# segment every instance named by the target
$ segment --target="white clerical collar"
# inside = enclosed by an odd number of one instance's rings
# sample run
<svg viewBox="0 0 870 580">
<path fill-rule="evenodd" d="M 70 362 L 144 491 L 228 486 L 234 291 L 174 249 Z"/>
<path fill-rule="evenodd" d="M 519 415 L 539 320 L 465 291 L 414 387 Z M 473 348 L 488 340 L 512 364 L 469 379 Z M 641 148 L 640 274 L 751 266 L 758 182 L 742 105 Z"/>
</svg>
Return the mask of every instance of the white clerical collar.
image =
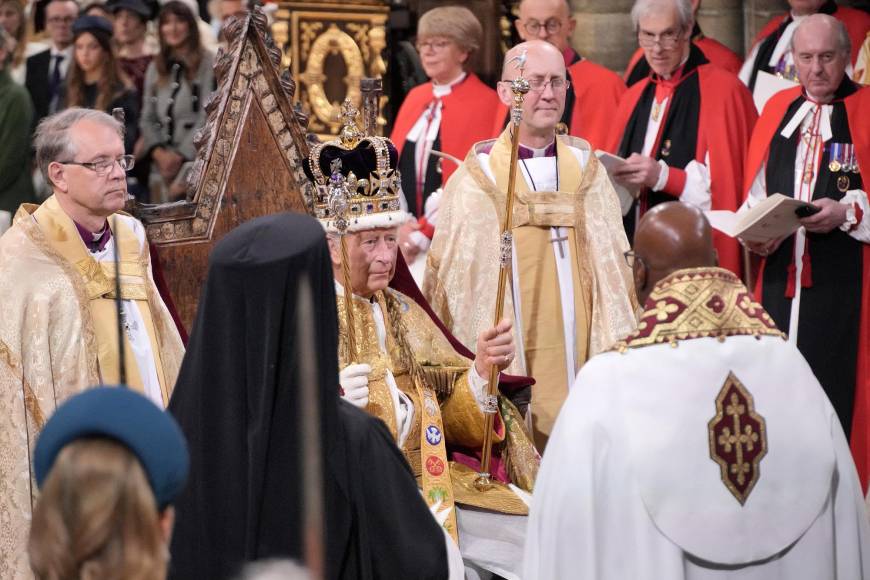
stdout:
<svg viewBox="0 0 870 580">
<path fill-rule="evenodd" d="M 451 93 L 453 87 L 461 82 L 466 78 L 467 74 L 466 72 L 462 72 L 457 78 L 445 84 L 437 84 L 433 79 L 433 95 L 436 97 L 443 97 Z"/>
<path fill-rule="evenodd" d="M 808 115 L 814 114 L 818 104 L 810 100 L 805 100 L 782 130 L 780 134 L 785 138 L 790 138 Z M 829 141 L 832 137 L 832 131 L 830 121 L 830 114 L 833 107 L 829 104 L 823 104 L 820 116 L 819 131 L 824 142 Z"/>
<path fill-rule="evenodd" d="M 532 153 L 531 157 L 534 158 L 552 156 L 552 152 L 555 144 L 555 139 L 543 147 L 539 148 L 530 147 L 524 144 L 521 144 L 522 147 Z"/>
</svg>

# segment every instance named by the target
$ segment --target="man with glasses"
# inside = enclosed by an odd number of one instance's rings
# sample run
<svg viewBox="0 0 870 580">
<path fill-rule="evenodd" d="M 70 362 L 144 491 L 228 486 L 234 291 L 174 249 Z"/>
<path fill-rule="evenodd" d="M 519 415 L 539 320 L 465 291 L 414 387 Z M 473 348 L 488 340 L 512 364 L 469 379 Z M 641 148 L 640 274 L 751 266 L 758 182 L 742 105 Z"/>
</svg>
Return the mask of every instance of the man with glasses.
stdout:
<svg viewBox="0 0 870 580">
<path fill-rule="evenodd" d="M 580 56 L 572 47 L 570 42 L 576 23 L 571 13 L 567 0 L 523 0 L 519 7 L 519 17 L 516 23 L 518 35 L 525 41 L 537 39 L 550 42 L 562 53 L 570 82 L 570 89 L 566 93 L 566 101 L 559 125 L 559 131 L 588 140 L 594 149 L 604 147 L 612 120 L 620 98 L 625 91 L 625 85 L 615 73 Z M 507 108 L 503 107 L 497 118 L 501 124 L 496 131 L 501 131 L 507 121 Z"/>
<path fill-rule="evenodd" d="M 735 74 L 739 72 L 743 61 L 736 53 L 726 46 L 713 38 L 706 36 L 701 29 L 697 21 L 697 14 L 700 8 L 701 0 L 691 0 L 695 21 L 691 35 L 692 43 L 697 46 L 708 60 L 713 64 Z M 648 76 L 650 71 L 649 63 L 644 57 L 644 49 L 639 47 L 630 60 L 624 76 L 626 84 L 630 87 Z"/>
<path fill-rule="evenodd" d="M 610 345 L 619 335 L 634 329 L 634 300 L 629 273 L 621 254 L 629 247 L 621 224 L 618 200 L 606 173 L 584 140 L 555 134 L 564 106 L 568 83 L 562 54 L 550 43 L 535 39 L 515 46 L 506 56 L 498 92 L 503 103 L 512 102 L 511 81 L 518 77 L 516 59 L 525 55 L 524 75 L 532 89 L 525 95 L 519 133 L 520 146 L 514 214 L 512 277 L 505 304 L 505 315 L 512 320 L 519 347 L 508 372 L 536 378 L 531 404 L 533 435 L 540 450 L 544 449 L 550 430 L 576 372 L 590 356 Z M 438 316 L 465 345 L 475 345 L 479 333 L 489 327 L 494 311 L 499 264 L 500 217 L 504 214 L 511 153 L 511 132 L 508 128 L 496 139 L 477 143 L 446 187 L 424 279 L 424 293 Z"/>
<path fill-rule="evenodd" d="M 710 63 L 698 47 L 691 43 L 690 36 L 694 21 L 690 0 L 637 0 L 631 12 L 633 24 L 651 71 L 648 77 L 632 86 L 623 98 L 613 124 L 608 149 L 627 161 L 613 169 L 612 175 L 618 183 L 639 193 L 624 218 L 626 233 L 632 240 L 636 222 L 649 209 L 661 202 L 678 199 L 704 210 L 736 210 L 742 198 L 743 163 L 750 134 L 757 117 L 751 95 L 734 75 Z M 714 233 L 721 266 L 739 274 L 741 270 L 740 247 L 733 239 Z"/>
<path fill-rule="evenodd" d="M 46 26 L 50 43 L 50 48 L 27 58 L 25 85 L 29 92 L 34 106 L 34 126 L 44 117 L 57 111 L 59 105 L 58 98 L 73 56 L 73 38 L 72 25 L 78 14 L 78 4 L 73 0 L 51 0 L 45 8 Z"/>
<path fill-rule="evenodd" d="M 131 157 L 125 156 L 120 124 L 109 115 L 95 110 L 72 108 L 41 121 L 35 139 L 37 163 L 53 193 L 41 206 L 22 204 L 11 227 L 0 239 L 0 313 L 0 437 L 6 457 L 0 469 L 0 512 L 6 514 L 0 533 L 0 577 L 27 577 L 26 536 L 30 518 L 30 457 L 37 432 L 59 403 L 90 385 L 119 383 L 121 359 L 126 360 L 126 383 L 163 408 L 168 402 L 183 357 L 183 344 L 154 283 L 144 229 L 139 221 L 121 212 L 127 199 L 125 173 L 134 164 Z M 121 320 L 119 325 L 116 308 L 115 253 L 120 273 Z M 119 333 L 123 338 L 123 359 L 119 347 Z"/>
<path fill-rule="evenodd" d="M 557 422 L 536 483 L 527 535 L 524 578 L 588 580 L 734 580 L 870 578 L 870 531 L 859 481 L 835 412 L 809 366 L 736 276 L 718 267 L 709 224 L 700 209 L 673 201 L 653 208 L 640 222 L 631 259 L 637 293 L 645 303 L 638 328 L 582 368 Z"/>
</svg>

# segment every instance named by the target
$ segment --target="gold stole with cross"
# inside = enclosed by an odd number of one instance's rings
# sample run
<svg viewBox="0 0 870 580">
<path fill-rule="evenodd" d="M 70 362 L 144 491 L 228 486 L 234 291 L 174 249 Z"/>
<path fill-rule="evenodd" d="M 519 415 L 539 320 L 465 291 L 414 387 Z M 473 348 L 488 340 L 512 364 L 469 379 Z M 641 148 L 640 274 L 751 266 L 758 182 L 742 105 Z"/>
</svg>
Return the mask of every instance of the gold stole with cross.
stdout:
<svg viewBox="0 0 870 580">
<path fill-rule="evenodd" d="M 387 369 L 392 373 L 399 389 L 412 399 L 414 407 L 414 423 L 404 443 L 402 450 L 421 486 L 425 501 L 430 507 L 440 501 L 439 512 L 449 509 L 449 515 L 444 524 L 445 529 L 458 544 L 458 538 L 454 494 L 446 448 L 445 433 L 440 406 L 433 390 L 422 385 L 401 361 L 402 357 L 397 354 L 400 348 L 393 333 L 390 315 L 383 292 L 379 292 L 374 296 L 383 314 L 387 340 L 385 352 L 380 350 L 372 307 L 364 298 L 354 296 L 353 302 L 356 342 L 360 351 L 355 361 L 348 360 L 347 351 L 346 302 L 342 299 L 337 300 L 340 338 L 339 355 L 342 368 L 352 362 L 369 364 L 372 368 L 368 378 L 369 402 L 366 411 L 384 421 L 395 440 L 398 436 L 395 408 L 386 378 Z"/>
<path fill-rule="evenodd" d="M 61 208 L 55 197 L 51 195 L 33 214 L 38 226 L 53 249 L 74 266 L 86 289 L 97 342 L 97 355 L 101 381 L 105 384 L 116 384 L 119 380 L 118 323 L 115 302 L 115 271 L 113 262 L 97 262 L 86 248 L 72 220 Z M 123 219 L 109 220 L 109 226 L 121 252 L 119 256 L 119 268 L 121 276 L 121 299 L 133 301 L 144 321 L 155 363 L 164 405 L 168 405 L 169 391 L 161 361 L 161 352 L 156 334 L 151 310 L 147 298 L 147 264 L 144 251 L 140 248 L 140 241 Z M 126 333 L 124 333 L 124 346 L 128 385 L 139 392 L 145 392 L 139 368 Z"/>
<path fill-rule="evenodd" d="M 556 144 L 559 192 L 531 191 L 522 175 L 517 174 L 513 224 L 515 261 L 519 288 L 513 288 L 513 296 L 520 306 L 526 373 L 535 378 L 537 383 L 532 392 L 533 433 L 537 449 L 543 449 L 569 389 L 560 288 L 553 243 L 563 243 L 555 240 L 550 227 L 562 226 L 566 235 L 566 250 L 570 253 L 573 284 L 575 324 L 575 365 L 578 369 L 588 358 L 592 308 L 592 275 L 585 254 L 585 233 L 583 227 L 582 206 L 577 192 L 581 184 L 583 169 L 567 144 L 557 137 Z M 490 153 L 489 163 L 499 192 L 507 192 L 511 147 L 509 127 L 498 138 Z"/>
</svg>

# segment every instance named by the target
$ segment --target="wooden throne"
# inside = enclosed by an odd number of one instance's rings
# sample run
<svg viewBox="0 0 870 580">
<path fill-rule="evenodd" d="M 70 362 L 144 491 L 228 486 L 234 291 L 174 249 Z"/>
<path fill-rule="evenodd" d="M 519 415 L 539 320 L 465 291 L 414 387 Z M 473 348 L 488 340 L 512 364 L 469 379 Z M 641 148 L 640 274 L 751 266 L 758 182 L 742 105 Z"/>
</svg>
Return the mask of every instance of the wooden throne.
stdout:
<svg viewBox="0 0 870 580">
<path fill-rule="evenodd" d="M 188 180 L 188 190 L 184 200 L 165 204 L 136 206 L 132 211 L 146 226 L 147 234 L 159 257 L 167 284 L 183 324 L 190 330 L 195 316 L 200 292 L 206 275 L 209 254 L 215 242 L 238 225 L 255 217 L 284 211 L 307 212 L 312 198 L 311 186 L 303 173 L 302 162 L 308 155 L 305 118 L 291 106 L 296 87 L 287 70 L 279 78 L 278 69 L 282 55 L 268 36 L 266 17 L 258 6 L 226 25 L 227 50 L 218 51 L 215 68 L 218 87 L 206 104 L 208 120 L 196 137 L 197 155 Z"/>
</svg>

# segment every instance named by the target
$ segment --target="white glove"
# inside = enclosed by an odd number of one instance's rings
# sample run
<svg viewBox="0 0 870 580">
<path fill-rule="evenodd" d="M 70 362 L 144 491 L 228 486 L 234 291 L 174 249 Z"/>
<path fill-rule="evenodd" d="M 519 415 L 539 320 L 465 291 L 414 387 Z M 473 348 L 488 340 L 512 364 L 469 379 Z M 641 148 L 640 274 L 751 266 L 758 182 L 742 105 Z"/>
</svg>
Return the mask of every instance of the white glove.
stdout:
<svg viewBox="0 0 870 580">
<path fill-rule="evenodd" d="M 439 500 L 434 504 L 429 507 L 430 511 L 437 522 L 442 528 L 449 517 L 451 508 L 447 507 L 441 509 L 442 504 L 444 500 Z"/>
<path fill-rule="evenodd" d="M 366 364 L 350 364 L 341 371 L 339 376 L 340 384 L 344 392 L 343 397 L 345 400 L 357 407 L 363 409 L 367 406 L 369 398 L 368 377 L 372 370 L 370 365 Z"/>
</svg>

